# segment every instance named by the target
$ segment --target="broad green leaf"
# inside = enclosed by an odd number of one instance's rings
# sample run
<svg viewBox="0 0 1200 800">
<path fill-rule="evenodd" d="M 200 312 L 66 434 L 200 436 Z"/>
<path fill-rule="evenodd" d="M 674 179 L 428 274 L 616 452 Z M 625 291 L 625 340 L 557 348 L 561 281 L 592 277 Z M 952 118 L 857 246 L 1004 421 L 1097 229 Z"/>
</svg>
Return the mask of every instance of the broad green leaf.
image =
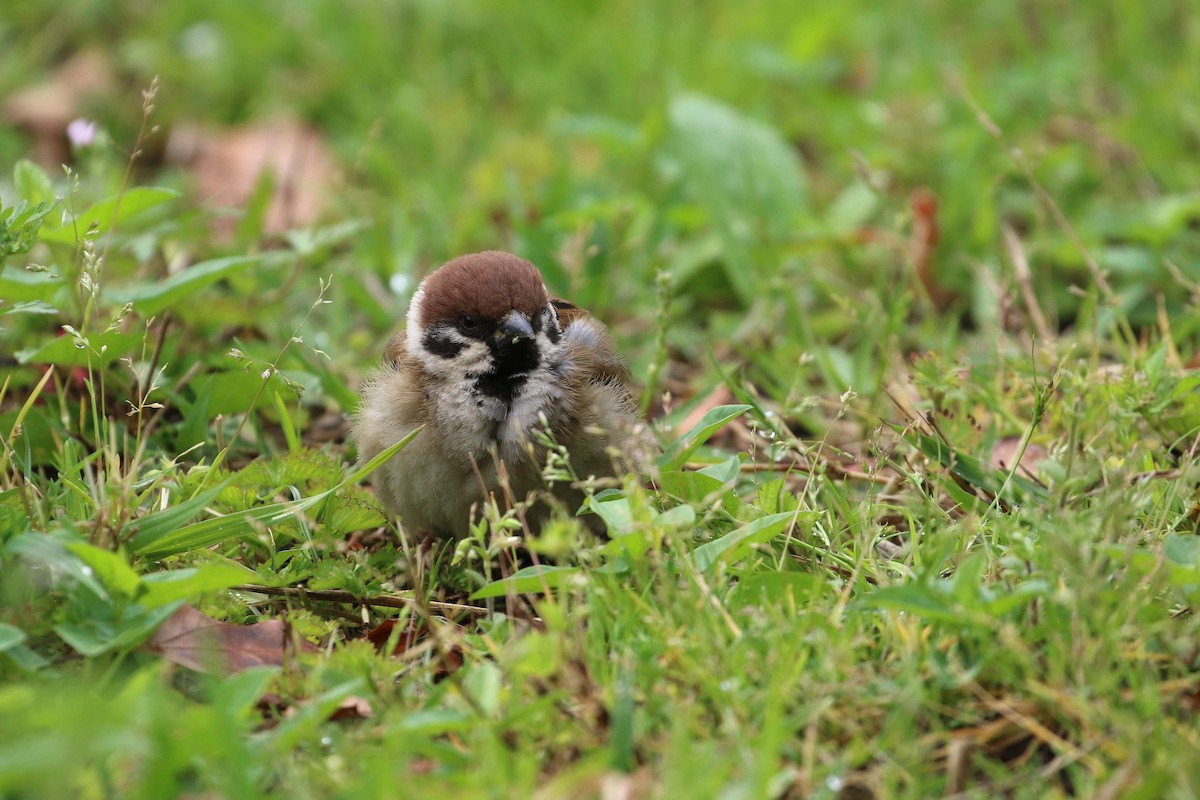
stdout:
<svg viewBox="0 0 1200 800">
<path fill-rule="evenodd" d="M 163 280 L 116 288 L 103 292 L 107 298 L 119 304 L 132 303 L 135 309 L 144 316 L 152 316 L 181 302 L 194 304 L 198 292 L 225 277 L 246 269 L 260 262 L 261 257 L 240 255 L 197 263 Z"/>
<path fill-rule="evenodd" d="M 22 159 L 17 162 L 14 168 L 14 186 L 19 197 L 32 205 L 43 203 L 52 204 L 55 200 L 55 192 L 51 180 L 41 168 L 29 160 Z"/>
<path fill-rule="evenodd" d="M 654 519 L 654 524 L 659 526 L 680 528 L 694 525 L 696 520 L 695 509 L 689 505 L 679 505 L 658 514 Z"/>
<path fill-rule="evenodd" d="M 1165 537 L 1163 545 L 1163 556 L 1174 565 L 1194 570 L 1200 567 L 1200 536 L 1176 534 L 1172 533 Z"/>
<path fill-rule="evenodd" d="M 722 495 L 728 498 L 736 498 L 729 485 L 699 471 L 676 471 L 664 473 L 662 479 L 662 488 L 668 493 L 690 503 L 704 504 L 713 500 L 715 495 Z"/>
<path fill-rule="evenodd" d="M 0 305 L 0 315 L 19 315 L 23 314 L 32 315 L 46 315 L 51 316 L 59 313 L 59 309 L 44 301 L 38 300 L 33 300 L 14 303 L 10 305 Z"/>
<path fill-rule="evenodd" d="M 140 580 L 137 574 L 120 554 L 109 550 L 105 550 L 83 542 L 66 544 L 67 549 L 83 561 L 105 588 L 110 596 L 115 594 L 132 601 L 139 589 Z"/>
<path fill-rule="evenodd" d="M 792 233 L 806 208 L 806 181 L 796 152 L 774 128 L 750 118 L 736 109 L 701 95 L 685 94 L 672 99 L 668 112 L 669 131 L 668 146 L 675 170 L 690 198 L 705 209 L 723 244 L 726 274 L 743 303 L 750 304 L 759 290 L 752 247 L 763 241 L 777 241 Z"/>
<path fill-rule="evenodd" d="M 272 666 L 250 668 L 233 674 L 223 679 L 212 691 L 212 702 L 214 707 L 220 711 L 225 718 L 234 719 L 245 719 L 255 712 L 255 705 L 259 702 L 271 683 L 279 673 L 279 668 Z"/>
<path fill-rule="evenodd" d="M 983 580 L 983 575 L 988 562 L 987 555 L 981 550 L 977 550 L 960 563 L 957 567 L 950 585 L 950 593 L 957 602 L 968 605 L 980 597 L 980 590 Z"/>
<path fill-rule="evenodd" d="M 715 540 L 695 548 L 689 555 L 698 570 L 706 570 L 719 560 L 735 562 L 749 553 L 752 545 L 768 541 L 786 530 L 791 522 L 806 517 L 793 512 L 785 512 L 762 517 Z"/>
<path fill-rule="evenodd" d="M 147 609 L 181 601 L 192 601 L 203 594 L 224 589 L 236 585 L 259 580 L 259 576 L 247 568 L 231 563 L 212 563 L 196 568 L 189 568 L 153 573 L 142 576 L 141 592 L 137 601 Z"/>
<path fill-rule="evenodd" d="M 461 685 L 465 693 L 473 699 L 472 706 L 488 717 L 495 717 L 499 712 L 506 685 L 505 676 L 497 665 L 487 660 L 481 660 L 473 666 L 461 681 Z"/>
<path fill-rule="evenodd" d="M 829 207 L 825 218 L 827 226 L 835 233 L 844 235 L 853 233 L 866 224 L 876 212 L 880 204 L 880 195 L 863 181 L 857 180 L 841 191 Z"/>
<path fill-rule="evenodd" d="M 442 708 L 427 708 L 403 715 L 396 725 L 396 729 L 422 736 L 436 737 L 449 732 L 468 730 L 477 723 L 475 717 L 458 710 Z"/>
<path fill-rule="evenodd" d="M 207 374 L 193 382 L 193 389 L 199 397 L 207 400 L 207 418 L 211 419 L 218 415 L 242 413 L 251 410 L 251 405 L 257 401 L 257 407 L 265 407 L 271 404 L 272 392 L 289 392 L 283 379 L 277 372 L 264 379 L 260 372 L 240 369 Z M 267 390 L 259 391 L 265 381 L 267 385 Z"/>
<path fill-rule="evenodd" d="M 0 296 L 8 302 L 27 302 L 38 301 L 49 302 L 66 283 L 60 275 L 51 272 L 30 270 L 13 266 L 9 266 L 0 271 Z"/>
<path fill-rule="evenodd" d="M 62 227 L 42 231 L 41 238 L 47 241 L 69 244 L 73 244 L 95 226 L 96 234 L 103 235 L 115 224 L 126 221 L 141 213 L 179 197 L 178 191 L 156 187 L 134 187 L 121 194 L 96 202 L 73 220 L 68 219 Z"/>
<path fill-rule="evenodd" d="M 355 491 L 356 487 L 348 487 L 342 493 L 332 497 L 325 521 L 330 530 L 340 535 L 359 530 L 373 529 L 386 524 L 387 518 L 375 497 L 364 490 Z"/>
<path fill-rule="evenodd" d="M 27 638 L 25 632 L 14 626 L 6 623 L 0 622 L 0 652 L 5 652 L 23 643 Z"/>
<path fill-rule="evenodd" d="M 752 406 L 738 404 L 718 406 L 712 409 L 692 428 L 671 444 L 657 462 L 662 470 L 678 470 L 696 450 L 718 430 L 733 419 L 749 410 Z"/>
<path fill-rule="evenodd" d="M 1027 604 L 1037 598 L 1047 596 L 1051 591 L 1052 587 L 1047 581 L 1036 579 L 1022 581 L 1010 590 L 1006 590 L 980 603 L 981 610 L 994 618 L 999 618 Z"/>
<path fill-rule="evenodd" d="M 21 670 L 28 673 L 32 673 L 50 665 L 50 661 L 26 645 L 18 644 L 3 652 L 4 656 Z"/>
<path fill-rule="evenodd" d="M 284 233 L 284 237 L 288 244 L 300 255 L 309 256 L 330 248 L 349 240 L 369 226 L 367 220 L 354 219 L 323 227 L 294 229 Z"/>
<path fill-rule="evenodd" d="M 789 571 L 755 571 L 739 578 L 736 589 L 736 599 L 744 605 L 757 605 L 778 606 L 782 604 L 794 602 L 798 604 L 803 603 L 826 585 L 826 579 L 813 573 Z"/>
<path fill-rule="evenodd" d="M 110 617 L 99 614 L 89 619 L 60 623 L 54 627 L 55 633 L 83 656 L 93 657 L 112 650 L 128 649 L 138 645 L 181 606 L 183 602 L 177 602 L 149 610 L 137 604 L 126 605 L 117 617 Z"/>
<path fill-rule="evenodd" d="M 143 334 L 108 331 L 84 335 L 85 347 L 79 347 L 74 336 L 64 334 L 56 337 L 39 347 L 22 350 L 15 354 L 19 364 L 49 364 L 72 367 L 91 364 L 102 367 L 135 352 L 143 345 Z"/>
<path fill-rule="evenodd" d="M 548 565 L 526 567 L 506 578 L 489 583 L 471 595 L 471 599 L 481 599 L 502 596 L 510 592 L 520 594 L 541 593 L 548 589 L 556 589 L 568 583 L 580 570 L 576 567 L 567 567 Z"/>
<path fill-rule="evenodd" d="M 209 412 L 215 389 L 213 381 L 203 381 L 196 389 L 195 400 L 189 404 L 182 396 L 179 401 L 183 411 L 184 420 L 177 434 L 178 450 L 182 451 L 206 441 L 209 426 L 216 415 Z"/>
<path fill-rule="evenodd" d="M 615 490 L 607 490 L 587 499 L 586 504 L 591 511 L 601 517 L 605 524 L 610 537 L 619 537 L 629 532 L 632 526 L 632 514 L 627 497 Z"/>
<path fill-rule="evenodd" d="M 108 592 L 97 578 L 95 571 L 87 566 L 80 558 L 68 550 L 68 545 L 79 543 L 78 538 L 61 530 L 50 534 L 34 533 L 24 533 L 15 537 L 6 544 L 3 551 L 5 555 L 23 557 L 40 564 L 53 579 L 57 580 L 60 576 L 65 575 L 84 586 L 97 596 L 105 597 Z"/>
<path fill-rule="evenodd" d="M 770 514 L 794 511 L 799 507 L 799 502 L 795 494 L 790 491 L 783 477 L 764 481 L 759 487 L 756 498 L 758 508 L 764 514 Z"/>
<path fill-rule="evenodd" d="M 925 619 L 953 623 L 970 623 L 971 621 L 958 610 L 950 598 L 926 585 L 917 583 L 909 583 L 904 585 L 884 587 L 871 592 L 858 602 L 863 606 L 912 613 Z"/>
<path fill-rule="evenodd" d="M 741 458 L 735 453 L 724 461 L 716 464 L 712 464 L 699 469 L 696 473 L 712 478 L 721 486 L 737 479 L 740 474 L 741 466 Z"/>
</svg>

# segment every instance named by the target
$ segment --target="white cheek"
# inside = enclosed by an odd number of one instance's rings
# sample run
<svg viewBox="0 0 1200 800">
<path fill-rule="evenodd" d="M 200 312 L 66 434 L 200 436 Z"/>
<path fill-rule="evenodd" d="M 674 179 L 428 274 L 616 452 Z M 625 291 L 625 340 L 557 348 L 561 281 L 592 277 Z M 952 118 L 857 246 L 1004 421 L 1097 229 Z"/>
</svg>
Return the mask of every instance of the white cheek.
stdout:
<svg viewBox="0 0 1200 800">
<path fill-rule="evenodd" d="M 421 340 L 421 331 L 418 319 L 420 307 L 423 301 L 427 278 L 420 283 L 411 300 L 408 308 L 406 320 L 406 338 L 410 348 L 416 348 Z"/>
</svg>

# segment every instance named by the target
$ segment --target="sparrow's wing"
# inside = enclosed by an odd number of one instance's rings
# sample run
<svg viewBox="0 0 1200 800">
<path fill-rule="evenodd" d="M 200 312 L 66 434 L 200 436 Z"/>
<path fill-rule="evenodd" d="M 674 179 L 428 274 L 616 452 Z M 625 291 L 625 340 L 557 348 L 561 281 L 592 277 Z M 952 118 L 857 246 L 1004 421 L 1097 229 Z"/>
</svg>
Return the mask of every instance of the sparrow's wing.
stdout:
<svg viewBox="0 0 1200 800">
<path fill-rule="evenodd" d="M 553 299 L 552 302 L 567 340 L 578 345 L 591 354 L 590 363 L 590 378 L 592 382 L 620 385 L 628 388 L 632 381 L 631 373 L 618 352 L 615 342 L 605 327 L 588 312 L 563 299 Z"/>
</svg>

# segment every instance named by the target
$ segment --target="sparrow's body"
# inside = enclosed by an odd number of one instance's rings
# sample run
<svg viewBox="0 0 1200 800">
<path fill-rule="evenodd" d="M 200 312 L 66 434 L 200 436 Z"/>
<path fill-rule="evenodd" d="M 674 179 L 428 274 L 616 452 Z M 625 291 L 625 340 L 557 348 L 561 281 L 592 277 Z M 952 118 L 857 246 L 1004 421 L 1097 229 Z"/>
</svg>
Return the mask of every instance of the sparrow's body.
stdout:
<svg viewBox="0 0 1200 800">
<path fill-rule="evenodd" d="M 536 438 L 544 417 L 554 443 L 566 447 L 576 475 L 612 476 L 620 460 L 616 453 L 634 426 L 635 415 L 629 374 L 604 326 L 587 313 L 563 301 L 551 301 L 534 265 L 506 253 L 487 252 L 461 257 L 442 266 L 421 284 L 410 305 L 406 327 L 387 346 L 382 369 L 367 382 L 353 432 L 363 463 L 421 426 L 418 436 L 372 476 L 380 499 L 407 529 L 451 537 L 463 537 L 490 494 L 505 507 L 504 483 L 513 502 L 546 488 L 542 476 L 547 454 Z M 580 490 L 558 483 L 550 491 L 572 512 L 583 498 Z M 549 509 L 539 503 L 526 518 L 537 523 Z"/>
</svg>

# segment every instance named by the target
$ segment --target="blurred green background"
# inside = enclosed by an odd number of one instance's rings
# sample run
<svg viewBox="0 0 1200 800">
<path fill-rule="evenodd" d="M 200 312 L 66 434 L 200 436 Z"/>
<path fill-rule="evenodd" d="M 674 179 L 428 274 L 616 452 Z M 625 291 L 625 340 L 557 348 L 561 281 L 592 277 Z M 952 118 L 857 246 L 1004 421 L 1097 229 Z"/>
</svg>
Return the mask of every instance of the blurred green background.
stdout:
<svg viewBox="0 0 1200 800">
<path fill-rule="evenodd" d="M 646 316 L 657 270 L 672 270 L 681 319 L 694 319 L 722 341 L 760 342 L 798 313 L 810 314 L 817 334 L 836 340 L 879 315 L 878 294 L 911 287 L 912 193 L 925 188 L 937 199 L 940 239 L 929 265 L 938 308 L 979 324 L 997 313 L 995 300 L 979 293 L 980 273 L 1003 274 L 999 227 L 1006 220 L 1029 239 L 1037 286 L 1055 322 L 1070 324 L 1079 304 L 1066 288 L 1088 278 L 1081 258 L 1039 203 L 1009 148 L 1016 148 L 1117 283 L 1134 320 L 1153 322 L 1155 293 L 1181 298 L 1164 255 L 1195 279 L 1199 125 L 1200 20 L 1187 2 L 867 2 L 811 3 L 580 2 L 517 7 L 503 2 L 259 2 L 216 1 L 9 3 L 0 14 L 0 94 L 9 95 L 46 78 L 58 63 L 83 49 L 96 48 L 111 60 L 116 85 L 81 104 L 81 115 L 98 120 L 123 153 L 133 145 L 141 115 L 140 91 L 161 76 L 153 122 L 163 127 L 147 148 L 136 179 L 188 189 L 187 179 L 159 159 L 173 124 L 237 125 L 285 113 L 315 126 L 331 147 L 339 169 L 322 194 L 326 220 L 360 219 L 365 226 L 323 264 L 356 312 L 326 330 L 359 361 L 378 348 L 378 335 L 402 309 L 409 282 L 456 253 L 491 247 L 511 248 L 537 261 L 555 289 L 610 316 L 642 364 L 649 360 Z M 0 128 L 0 164 L 29 154 L 30 136 L 11 125 Z M 369 274 L 399 291 L 394 299 L 350 286 Z M 680 324 L 677 346 L 696 357 L 692 327 Z M 977 111 L 985 111 L 1004 136 L 999 142 Z"/>
<path fill-rule="evenodd" d="M 664 796 L 899 796 L 928 797 L 963 791 L 972 730 L 990 789 L 1035 797 L 1062 789 L 1113 795 L 1142 775 L 1147 798 L 1194 784 L 1195 638 L 1195 372 L 1200 335 L 1200 19 L 1194 0 L 714 2 L 423 0 L 0 0 L 0 434 L 0 542 L 92 544 L 123 588 L 98 602 L 84 580 L 50 582 L 5 551 L 0 648 L 7 674 L 31 677 L 0 688 L 0 772 L 18 792 L 90 796 L 392 796 L 411 779 L 429 794 L 528 795 L 572 761 L 558 795 L 585 796 L 610 769 L 629 779 L 657 771 Z M 347 553 L 347 535 L 384 521 L 358 487 L 342 491 L 368 522 L 273 528 L 279 542 L 239 532 L 213 551 L 207 541 L 167 562 L 121 550 L 144 527 L 171 532 L 209 502 L 200 491 L 217 461 L 241 482 L 217 512 L 231 515 L 334 487 L 352 455 L 340 449 L 357 386 L 398 324 L 417 280 L 451 256 L 491 247 L 534 259 L 551 287 L 609 322 L 667 442 L 681 430 L 688 403 L 755 401 L 753 420 L 723 429 L 701 456 L 732 470 L 697 476 L 690 496 L 628 494 L 657 538 L 631 575 L 598 569 L 535 608 L 548 624 L 538 635 L 496 613 L 451 635 L 467 666 L 448 681 L 414 659 L 400 673 L 353 632 L 304 673 L 283 672 L 281 692 L 316 701 L 269 735 L 254 704 L 275 676 L 263 671 L 191 688 L 108 626 L 103 650 L 69 649 L 52 628 L 73 614 L 145 612 L 132 597 L 214 557 L 252 568 L 257 581 L 368 593 L 416 590 L 457 601 L 465 585 L 404 569 L 395 549 Z M 696 581 L 680 554 L 735 524 L 801 507 L 820 523 Z M 1037 446 L 1042 484 L 1023 508 L 1000 505 L 1017 441 Z M 278 609 L 194 586 L 187 597 L 237 624 Z M 288 620 L 302 636 L 331 643 L 360 620 L 290 608 Z M 369 691 L 379 716 L 364 726 L 323 722 L 347 694 Z M 884 422 L 911 422 L 913 410 L 936 413 L 940 439 L 905 443 Z M 1038 723 L 1014 739 L 990 693 Z M 296 172 L 258 175 L 263 155 L 299 152 Z M 76 117 L 98 123 L 94 140 L 69 143 L 64 130 Z M 872 771 L 877 793 L 840 792 L 856 771 Z M 11 221 L 43 201 L 57 204 L 40 223 Z M 44 571 L 89 570 L 66 551 Z M 607 546 L 572 538 L 564 545 L 585 554 Z M 147 123 L 142 93 L 159 78 Z"/>
</svg>

